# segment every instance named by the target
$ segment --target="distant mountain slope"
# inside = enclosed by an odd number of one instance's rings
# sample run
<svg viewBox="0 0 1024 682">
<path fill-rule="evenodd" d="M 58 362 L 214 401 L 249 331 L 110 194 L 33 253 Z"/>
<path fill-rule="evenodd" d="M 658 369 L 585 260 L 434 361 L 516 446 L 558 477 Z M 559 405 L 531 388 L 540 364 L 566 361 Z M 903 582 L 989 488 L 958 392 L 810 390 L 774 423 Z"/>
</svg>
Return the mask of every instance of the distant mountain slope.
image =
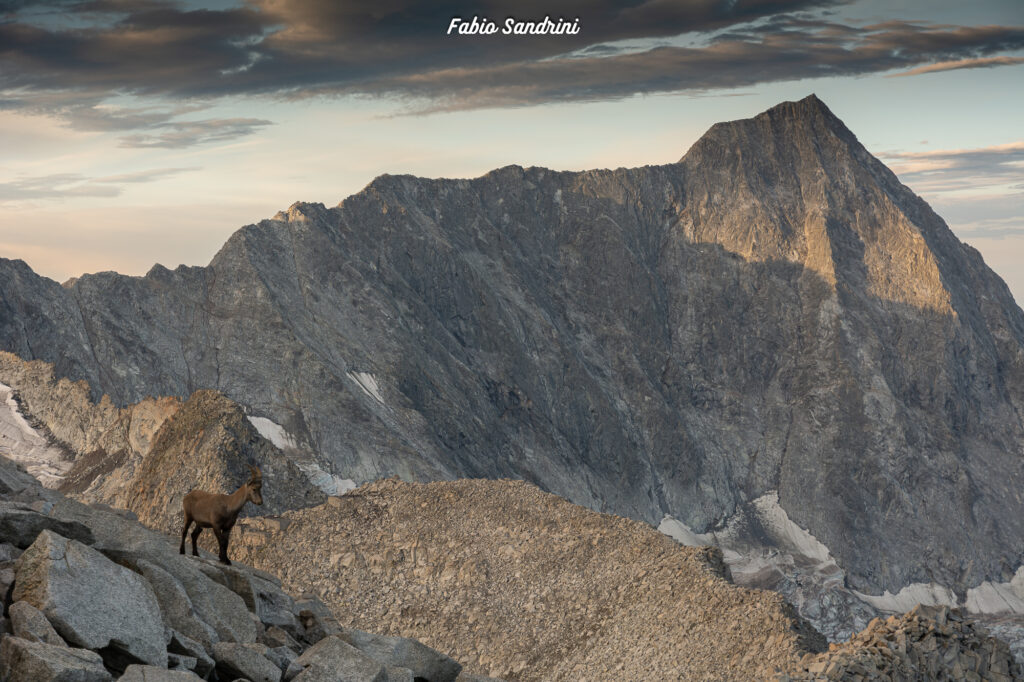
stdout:
<svg viewBox="0 0 1024 682">
<path fill-rule="evenodd" d="M 746 120 L 715 125 L 676 165 L 573 173 L 506 167 L 471 181 L 382 176 L 334 209 L 304 203 L 235 233 L 206 268 L 154 269 L 143 279 L 100 272 L 59 287 L 19 262 L 0 261 L 0 348 L 55 363 L 57 374 L 83 379 L 121 405 L 152 395 L 183 395 L 211 387 L 282 427 L 297 449 L 311 450 L 332 473 L 362 481 L 394 474 L 407 478 L 500 477 L 525 478 L 581 504 L 655 522 L 670 513 L 695 533 L 714 529 L 772 491 L 789 518 L 829 548 L 852 587 L 872 594 L 930 581 L 963 592 L 985 580 L 1007 581 L 1024 559 L 1024 423 L 1024 317 L 1004 284 L 813 95 Z"/>
</svg>

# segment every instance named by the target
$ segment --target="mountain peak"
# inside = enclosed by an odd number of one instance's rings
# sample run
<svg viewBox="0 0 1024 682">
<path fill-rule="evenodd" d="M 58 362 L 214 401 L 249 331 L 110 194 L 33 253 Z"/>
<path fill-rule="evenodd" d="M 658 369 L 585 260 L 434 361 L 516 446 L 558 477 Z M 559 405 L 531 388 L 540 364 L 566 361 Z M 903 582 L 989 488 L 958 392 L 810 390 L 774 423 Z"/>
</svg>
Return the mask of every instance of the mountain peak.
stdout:
<svg viewBox="0 0 1024 682">
<path fill-rule="evenodd" d="M 822 100 L 813 93 L 800 100 L 782 102 L 751 118 L 718 123 L 712 126 L 690 149 L 679 161 L 683 162 L 688 156 L 703 153 L 707 148 L 723 144 L 732 147 L 741 143 L 753 149 L 777 148 L 779 139 L 796 145 L 807 139 L 819 139 L 823 137 L 837 137 L 852 149 L 862 149 L 856 137 Z"/>
</svg>

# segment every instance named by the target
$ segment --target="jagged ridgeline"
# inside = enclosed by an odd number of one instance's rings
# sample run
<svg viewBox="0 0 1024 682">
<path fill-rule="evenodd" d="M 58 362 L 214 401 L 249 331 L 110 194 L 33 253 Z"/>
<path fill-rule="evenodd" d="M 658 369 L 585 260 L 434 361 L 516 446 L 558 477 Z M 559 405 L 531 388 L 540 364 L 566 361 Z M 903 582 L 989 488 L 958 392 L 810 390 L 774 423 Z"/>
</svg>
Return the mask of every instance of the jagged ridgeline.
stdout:
<svg viewBox="0 0 1024 682">
<path fill-rule="evenodd" d="M 1024 557 L 1022 398 L 1024 394 L 1024 318 L 1005 285 L 815 97 L 780 105 L 752 119 L 715 125 L 674 165 L 574 173 L 508 166 L 471 181 L 382 176 L 335 208 L 305 203 L 235 233 L 207 267 L 154 268 L 143 278 L 100 272 L 59 286 L 16 261 L 0 261 L 0 346 L 22 357 L 54 362 L 57 375 L 84 380 L 120 407 L 153 395 L 189 396 L 195 389 L 214 388 L 273 424 L 282 443 L 311 454 L 330 472 L 359 482 L 391 475 L 420 480 L 462 477 L 523 478 L 584 505 L 656 523 L 670 513 L 695 532 L 710 530 L 752 501 L 775 491 L 786 514 L 831 549 L 852 587 L 875 594 L 916 582 L 936 582 L 962 592 L 986 580 L 1007 582 Z"/>
</svg>

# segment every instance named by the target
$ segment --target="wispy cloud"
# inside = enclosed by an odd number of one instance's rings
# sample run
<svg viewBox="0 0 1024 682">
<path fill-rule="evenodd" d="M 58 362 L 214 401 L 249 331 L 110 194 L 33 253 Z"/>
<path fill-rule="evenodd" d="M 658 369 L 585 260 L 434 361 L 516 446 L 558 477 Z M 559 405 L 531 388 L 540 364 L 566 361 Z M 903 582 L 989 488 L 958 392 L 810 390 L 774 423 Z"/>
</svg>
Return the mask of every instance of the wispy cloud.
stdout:
<svg viewBox="0 0 1024 682">
<path fill-rule="evenodd" d="M 124 147 L 142 147 L 181 148 L 213 142 L 220 142 L 246 136 L 268 125 L 272 125 L 272 121 L 252 118 L 233 118 L 165 123 L 154 132 L 129 135 L 120 138 L 120 145 Z"/>
<path fill-rule="evenodd" d="M 51 174 L 39 176 L 23 177 L 5 182 L 0 182 L 0 202 L 18 202 L 45 199 L 57 199 L 77 197 L 112 197 L 119 196 L 127 185 L 152 182 L 181 173 L 196 170 L 196 167 L 151 169 L 124 174 L 96 177 L 92 177 L 74 173 Z"/>
<path fill-rule="evenodd" d="M 1015 65 L 1024 63 L 1024 57 L 999 56 L 995 57 L 965 59 L 939 62 L 922 66 L 902 72 L 888 75 L 887 77 L 902 77 L 964 69 L 987 68 L 1001 66 Z"/>
<path fill-rule="evenodd" d="M 959 192 L 1004 186 L 1009 191 L 1018 192 L 1024 184 L 1024 140 L 1010 143 L 971 149 L 937 150 L 921 152 L 885 152 L 879 155 L 904 182 L 920 192 L 928 194 Z"/>
</svg>

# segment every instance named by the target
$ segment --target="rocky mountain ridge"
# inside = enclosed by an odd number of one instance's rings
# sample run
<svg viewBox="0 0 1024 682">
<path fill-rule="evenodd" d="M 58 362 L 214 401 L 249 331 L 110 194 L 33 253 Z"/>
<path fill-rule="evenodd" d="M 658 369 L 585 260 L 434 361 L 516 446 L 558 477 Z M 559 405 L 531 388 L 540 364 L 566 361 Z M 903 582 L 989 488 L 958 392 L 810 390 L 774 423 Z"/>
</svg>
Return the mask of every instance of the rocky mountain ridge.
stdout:
<svg viewBox="0 0 1024 682">
<path fill-rule="evenodd" d="M 188 396 L 197 389 L 215 388 L 285 433 L 293 447 L 334 475 L 363 482 L 390 475 L 419 480 L 477 477 L 526 479 L 578 503 L 657 523 L 668 513 L 694 534 L 712 533 L 771 493 L 791 520 L 826 546 L 852 588 L 874 597 L 920 584 L 937 586 L 960 600 L 983 583 L 1009 583 L 1024 560 L 1024 512 L 1014 483 L 1023 480 L 1024 317 L 1002 282 L 815 97 L 779 105 L 752 119 L 716 125 L 675 165 L 576 173 L 506 167 L 471 181 L 383 176 L 333 209 L 305 203 L 235 233 L 206 268 L 153 269 L 145 278 L 86 274 L 64 288 L 37 276 L 21 262 L 0 261 L 0 346 L 22 356 L 55 362 L 55 375 L 88 380 L 95 400 L 105 393 L 120 407 L 152 395 Z"/>
<path fill-rule="evenodd" d="M 249 477 L 249 465 L 258 466 L 276 483 L 268 488 L 262 508 L 246 507 L 241 514 L 277 514 L 289 509 L 323 503 L 326 497 L 295 462 L 260 435 L 238 405 L 210 390 L 198 391 L 184 401 L 172 397 L 150 398 L 123 408 L 115 407 L 107 397 L 93 404 L 87 384 L 54 377 L 52 365 L 40 361 L 26 362 L 8 353 L 0 352 L 0 385 L 9 391 L 15 409 L 0 412 L 0 424 L 22 419 L 21 432 L 0 439 L 0 452 L 32 468 L 43 455 L 50 468 L 38 477 L 45 485 L 88 503 L 98 503 L 130 511 L 148 527 L 173 534 L 180 530 L 182 497 L 193 488 L 229 493 Z"/>
</svg>

